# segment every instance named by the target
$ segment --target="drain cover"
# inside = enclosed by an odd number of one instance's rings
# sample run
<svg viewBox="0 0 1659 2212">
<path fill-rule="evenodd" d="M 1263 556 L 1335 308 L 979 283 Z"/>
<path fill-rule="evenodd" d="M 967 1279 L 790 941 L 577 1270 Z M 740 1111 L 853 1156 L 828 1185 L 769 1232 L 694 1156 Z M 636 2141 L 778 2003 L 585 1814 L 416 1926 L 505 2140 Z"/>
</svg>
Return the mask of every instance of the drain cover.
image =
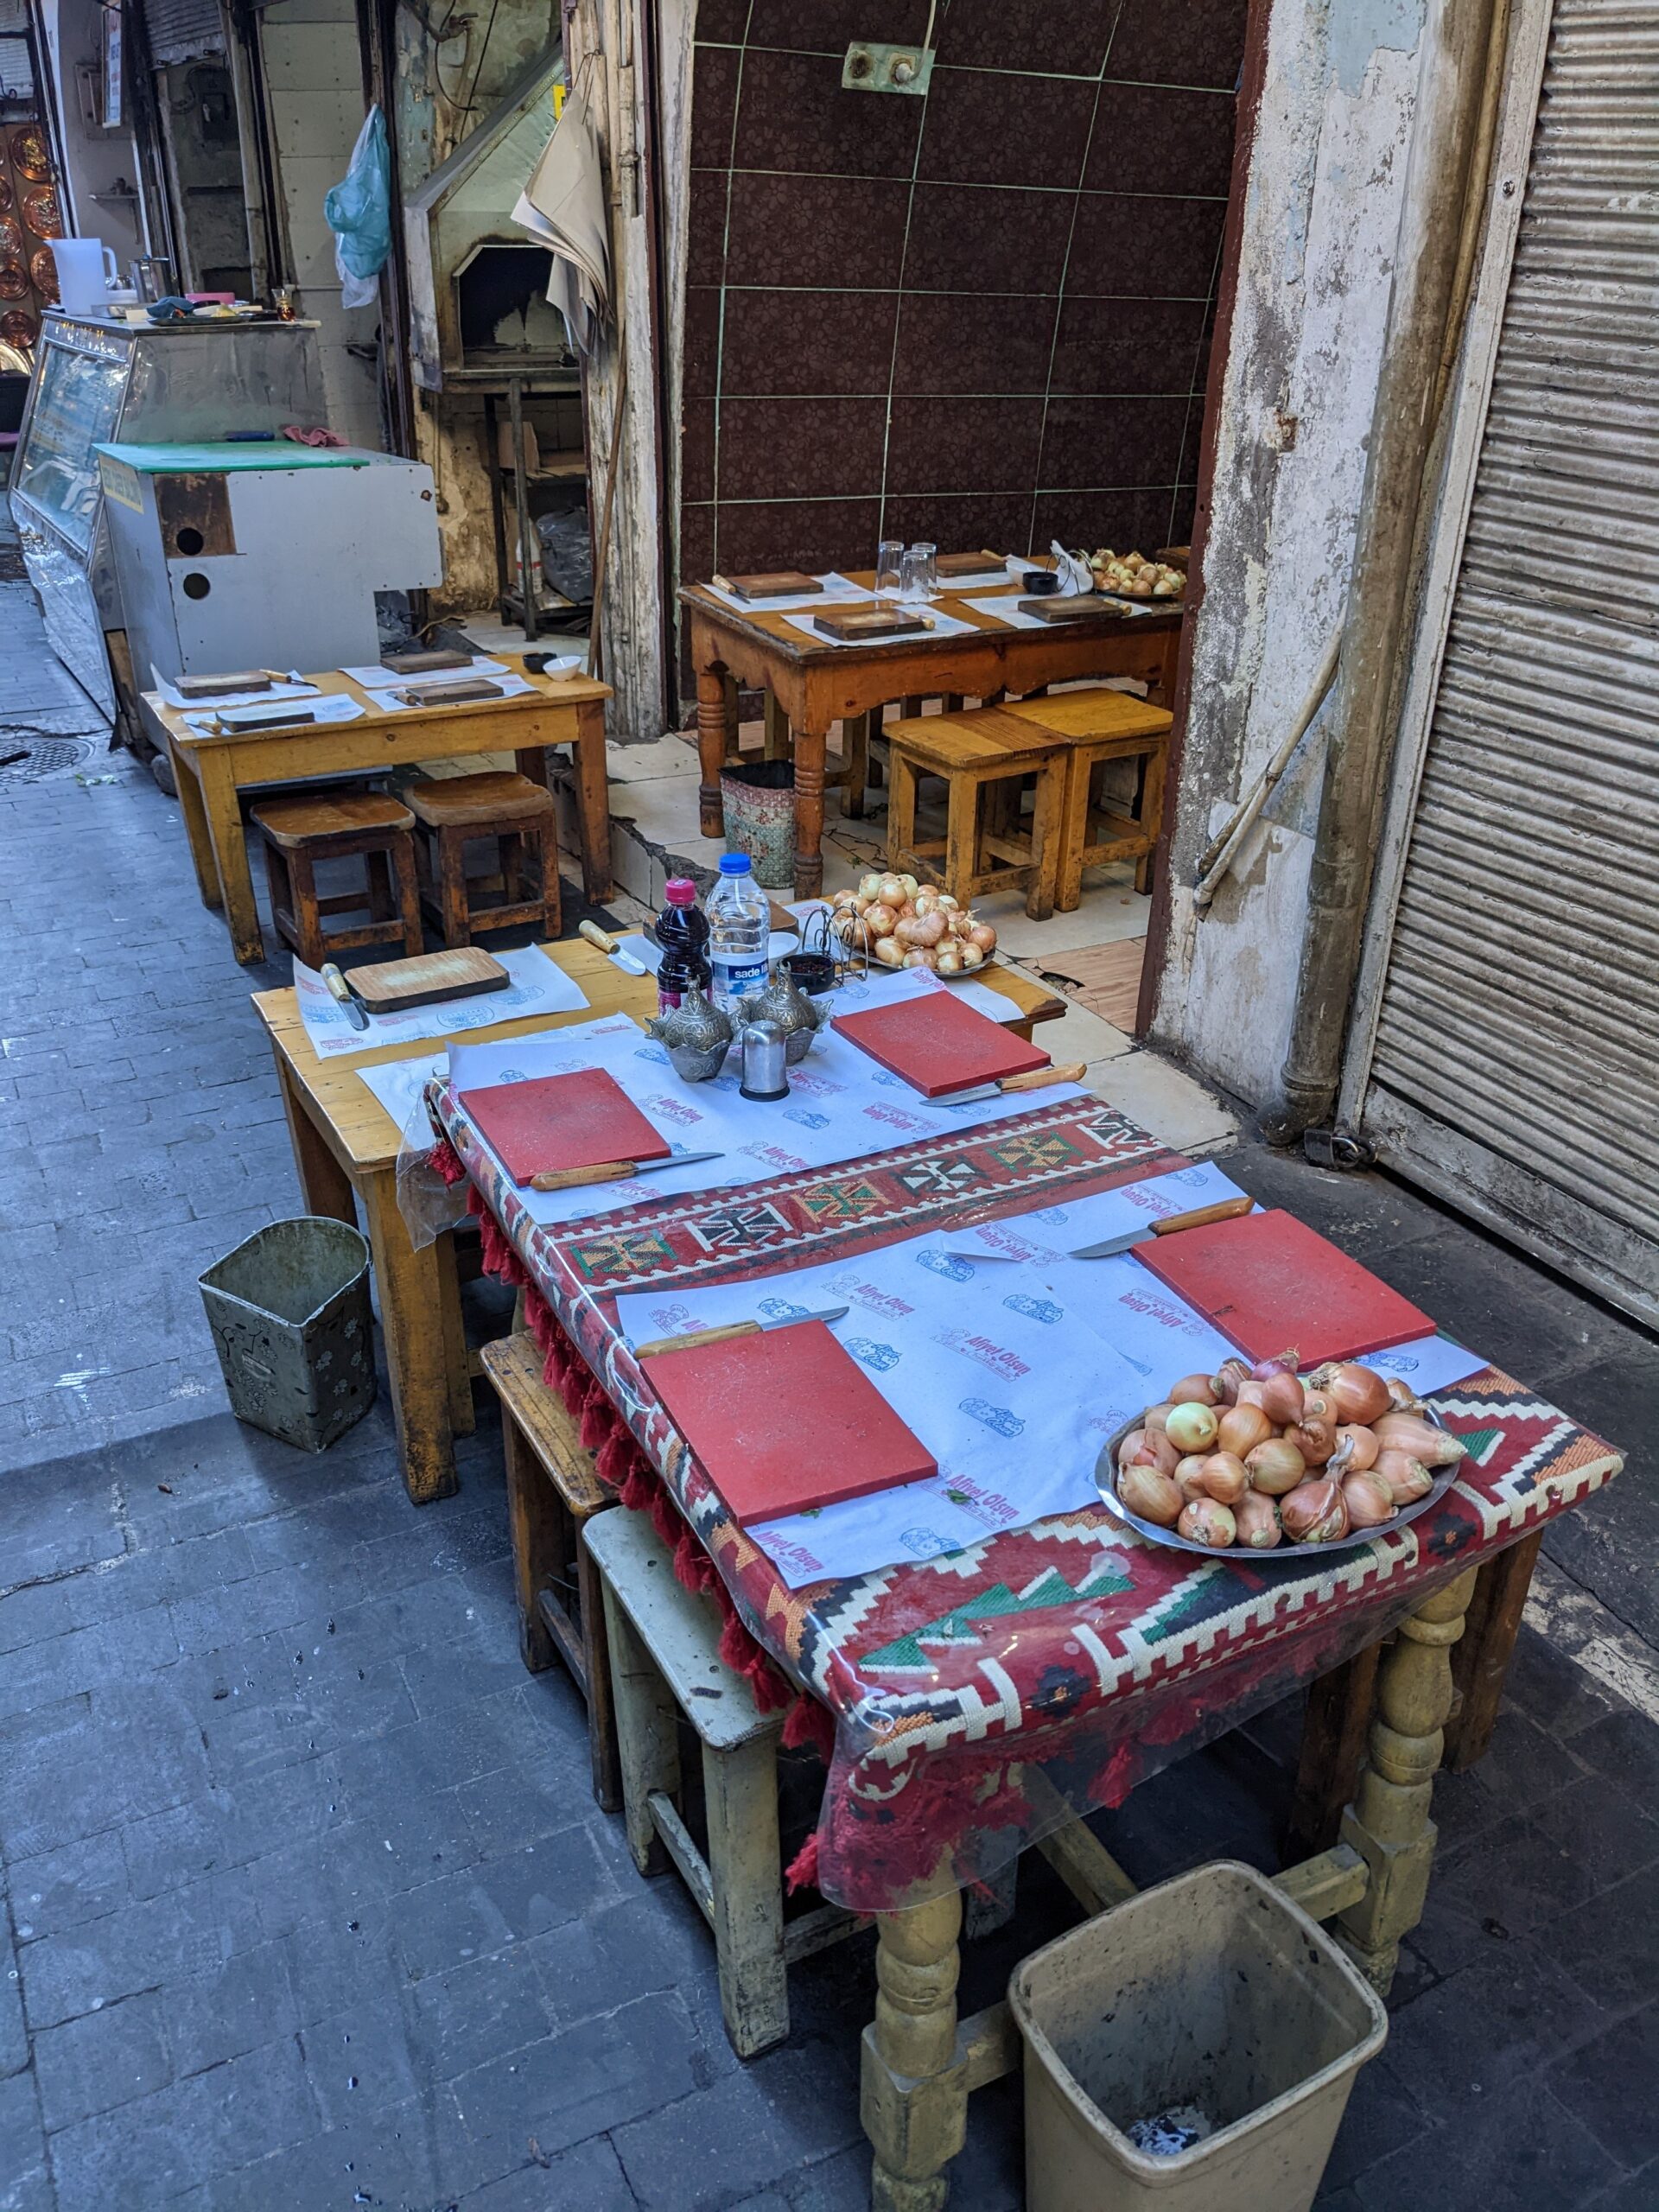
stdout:
<svg viewBox="0 0 1659 2212">
<path fill-rule="evenodd" d="M 28 735 L 21 732 L 10 736 L 0 729 L 0 779 L 9 782 L 41 780 L 84 769 L 93 757 L 93 745 L 91 740 Z"/>
</svg>

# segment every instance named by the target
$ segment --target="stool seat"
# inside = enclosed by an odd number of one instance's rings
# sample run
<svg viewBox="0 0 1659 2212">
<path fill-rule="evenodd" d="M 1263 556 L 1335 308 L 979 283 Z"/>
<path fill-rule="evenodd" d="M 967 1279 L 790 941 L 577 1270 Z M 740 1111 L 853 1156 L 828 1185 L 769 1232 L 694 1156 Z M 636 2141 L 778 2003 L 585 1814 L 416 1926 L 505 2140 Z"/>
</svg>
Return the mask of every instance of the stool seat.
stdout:
<svg viewBox="0 0 1659 2212">
<path fill-rule="evenodd" d="M 1103 687 L 1063 692 L 1014 702 L 1005 702 L 996 711 L 1054 737 L 1067 739 L 1126 739 L 1166 734 L 1173 719 L 1168 711 L 1134 695 Z"/>
<path fill-rule="evenodd" d="M 1062 743 L 1058 736 L 1010 715 L 1004 706 L 902 719 L 887 728 L 888 741 L 901 742 L 913 760 L 927 772 L 946 775 L 953 771 L 993 766 L 1013 773 L 1019 760 L 1036 762 Z"/>
<path fill-rule="evenodd" d="M 474 825 L 493 827 L 502 823 L 539 819 L 553 810 L 551 792 L 520 773 L 508 772 L 492 772 L 416 783 L 407 787 L 403 796 L 416 817 L 433 829 Z"/>
<path fill-rule="evenodd" d="M 356 836 L 371 830 L 404 831 L 412 829 L 414 817 L 406 807 L 390 796 L 374 793 L 339 793 L 313 798 L 302 795 L 261 800 L 251 809 L 251 817 L 269 840 L 289 850 L 310 842 Z"/>
</svg>

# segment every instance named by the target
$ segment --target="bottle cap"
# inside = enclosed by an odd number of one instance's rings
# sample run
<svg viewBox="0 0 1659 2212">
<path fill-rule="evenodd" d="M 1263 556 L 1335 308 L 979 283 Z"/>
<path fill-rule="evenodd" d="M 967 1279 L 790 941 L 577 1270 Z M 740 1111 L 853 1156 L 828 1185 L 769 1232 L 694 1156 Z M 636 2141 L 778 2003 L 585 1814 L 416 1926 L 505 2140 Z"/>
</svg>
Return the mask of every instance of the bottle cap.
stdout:
<svg viewBox="0 0 1659 2212">
<path fill-rule="evenodd" d="M 689 879 L 675 879 L 666 881 L 664 892 L 666 901 L 671 906 L 688 906 L 695 905 L 697 894 L 695 882 Z"/>
<path fill-rule="evenodd" d="M 725 875 L 735 876 L 750 874 L 752 868 L 751 857 L 746 853 L 734 853 L 728 852 L 721 856 L 719 864 L 720 873 Z"/>
</svg>

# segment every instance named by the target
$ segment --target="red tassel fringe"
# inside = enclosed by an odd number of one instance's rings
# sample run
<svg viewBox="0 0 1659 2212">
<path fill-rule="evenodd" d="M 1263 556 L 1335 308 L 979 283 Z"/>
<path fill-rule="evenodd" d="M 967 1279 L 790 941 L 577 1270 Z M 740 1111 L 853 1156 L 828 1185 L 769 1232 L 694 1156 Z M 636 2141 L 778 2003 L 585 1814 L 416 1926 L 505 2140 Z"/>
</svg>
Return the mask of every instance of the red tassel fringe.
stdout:
<svg viewBox="0 0 1659 2212">
<path fill-rule="evenodd" d="M 448 1138 L 436 1141 L 429 1155 L 429 1163 L 446 1185 L 452 1187 L 466 1178 L 467 1169 Z"/>
<path fill-rule="evenodd" d="M 785 1871 L 785 1879 L 788 1891 L 791 1895 L 801 1889 L 816 1887 L 817 1883 L 819 1848 L 817 1834 L 814 1831 L 807 1839 Z"/>
</svg>

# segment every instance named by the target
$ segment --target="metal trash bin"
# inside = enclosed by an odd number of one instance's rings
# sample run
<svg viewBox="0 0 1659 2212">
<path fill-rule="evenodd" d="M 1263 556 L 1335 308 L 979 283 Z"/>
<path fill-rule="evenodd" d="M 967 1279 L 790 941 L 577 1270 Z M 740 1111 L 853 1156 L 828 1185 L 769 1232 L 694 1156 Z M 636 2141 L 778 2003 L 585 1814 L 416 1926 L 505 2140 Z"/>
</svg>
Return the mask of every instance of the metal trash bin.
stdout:
<svg viewBox="0 0 1659 2212">
<path fill-rule="evenodd" d="M 1010 1980 L 1009 2002 L 1025 2044 L 1027 2212 L 1309 2212 L 1358 2069 L 1383 2044 L 1388 2015 L 1375 1992 L 1318 1924 L 1251 1867 L 1216 1861 L 1140 1895 L 1077 1928 L 1020 1964 Z M 1161 2119 L 1166 2143 L 1207 2128 L 1186 2147 L 1161 2155 L 1130 2138 Z"/>
<path fill-rule="evenodd" d="M 376 1389 L 366 1240 L 355 1227 L 325 1217 L 301 1217 L 276 1223 L 258 1230 L 200 1276 L 200 1287 L 234 1414 L 238 1419 L 305 1450 L 322 1451 L 363 1416 L 373 1402 Z"/>
</svg>

